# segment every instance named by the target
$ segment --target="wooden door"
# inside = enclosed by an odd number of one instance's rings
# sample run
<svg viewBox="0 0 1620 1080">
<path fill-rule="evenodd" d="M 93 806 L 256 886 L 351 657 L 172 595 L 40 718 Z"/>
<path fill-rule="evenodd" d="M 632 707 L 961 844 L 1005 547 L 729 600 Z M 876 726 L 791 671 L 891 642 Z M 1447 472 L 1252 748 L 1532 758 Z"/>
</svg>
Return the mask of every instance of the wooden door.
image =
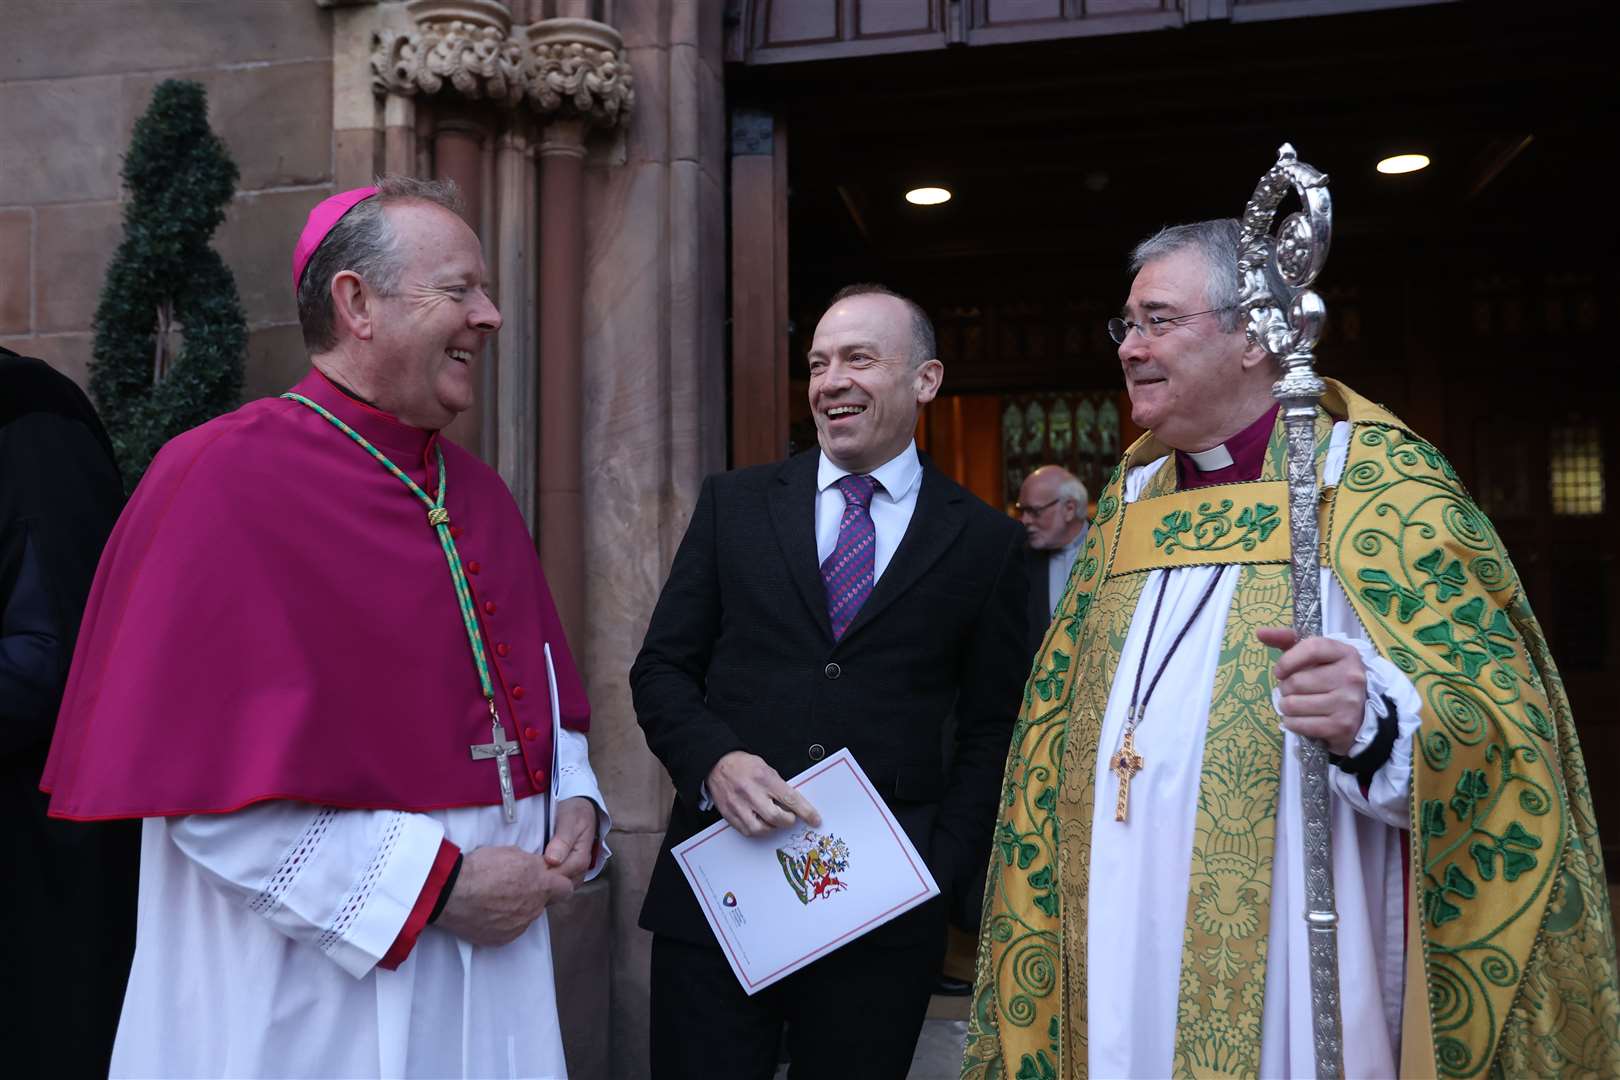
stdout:
<svg viewBox="0 0 1620 1080">
<path fill-rule="evenodd" d="M 732 109 L 730 158 L 731 466 L 735 468 L 782 459 L 787 454 L 789 427 L 787 149 L 786 127 L 771 110 L 742 106 Z"/>
</svg>

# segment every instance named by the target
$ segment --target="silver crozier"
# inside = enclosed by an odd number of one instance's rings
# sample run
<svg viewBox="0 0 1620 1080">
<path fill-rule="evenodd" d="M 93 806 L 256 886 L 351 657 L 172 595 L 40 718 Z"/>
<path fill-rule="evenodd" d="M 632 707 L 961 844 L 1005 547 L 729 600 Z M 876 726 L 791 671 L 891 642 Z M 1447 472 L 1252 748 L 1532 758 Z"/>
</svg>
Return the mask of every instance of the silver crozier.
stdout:
<svg viewBox="0 0 1620 1080">
<path fill-rule="evenodd" d="M 1300 639 L 1321 634 L 1317 476 L 1315 466 L 1315 424 L 1318 402 L 1327 387 L 1315 372 L 1313 352 L 1325 321 L 1325 303 L 1309 286 L 1320 273 L 1329 251 L 1332 218 L 1327 176 L 1297 158 L 1294 148 L 1286 142 L 1279 150 L 1277 163 L 1261 178 L 1242 216 L 1238 269 L 1242 279 L 1241 302 L 1248 319 L 1247 334 L 1281 362 L 1284 375 L 1272 388 L 1285 416 L 1292 565 L 1293 626 Z M 1342 1077 L 1342 1031 L 1332 862 L 1327 748 L 1317 740 L 1302 737 L 1300 745 L 1308 935 L 1315 1059 L 1318 1080 Z M 1303 207 L 1283 221 L 1274 236 L 1271 230 L 1278 207 L 1290 192 L 1296 193 Z M 1275 297 L 1263 268 L 1271 261 L 1292 295 Z"/>
</svg>

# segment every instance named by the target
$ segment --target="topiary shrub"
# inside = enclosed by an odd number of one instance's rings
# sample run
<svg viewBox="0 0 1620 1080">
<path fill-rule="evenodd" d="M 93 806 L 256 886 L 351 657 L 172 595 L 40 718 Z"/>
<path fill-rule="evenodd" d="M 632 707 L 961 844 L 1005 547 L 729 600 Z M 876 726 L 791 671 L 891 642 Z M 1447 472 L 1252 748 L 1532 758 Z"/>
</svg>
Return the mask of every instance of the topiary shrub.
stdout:
<svg viewBox="0 0 1620 1080">
<path fill-rule="evenodd" d="M 236 406 L 240 397 L 247 330 L 233 275 L 209 243 L 232 196 L 239 174 L 223 143 L 208 126 L 205 89 L 196 82 L 169 80 L 157 85 L 147 112 L 137 122 L 121 174 L 128 197 L 123 209 L 124 235 L 108 269 L 95 318 L 90 387 L 110 434 L 130 491 L 164 441 Z"/>
</svg>

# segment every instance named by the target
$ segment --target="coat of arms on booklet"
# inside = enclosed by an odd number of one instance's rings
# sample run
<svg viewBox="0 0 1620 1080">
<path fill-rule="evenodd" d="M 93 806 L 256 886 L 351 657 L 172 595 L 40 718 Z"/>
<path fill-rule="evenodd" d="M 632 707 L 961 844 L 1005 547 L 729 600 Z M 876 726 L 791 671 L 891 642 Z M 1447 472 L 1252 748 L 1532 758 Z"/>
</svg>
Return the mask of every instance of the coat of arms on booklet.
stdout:
<svg viewBox="0 0 1620 1080">
<path fill-rule="evenodd" d="M 674 847 L 672 852 L 698 899 L 705 918 L 743 987 L 750 995 L 940 893 L 924 861 L 847 748 L 789 780 L 821 813 L 822 826 L 812 829 L 802 822 L 760 837 L 746 838 L 722 820 Z"/>
<path fill-rule="evenodd" d="M 806 904 L 844 890 L 848 884 L 837 875 L 847 875 L 849 863 L 849 848 L 845 841 L 830 834 L 819 834 L 812 830 L 806 830 L 800 835 L 795 835 L 785 846 L 777 848 L 776 853 L 789 885 L 802 903 Z"/>
</svg>

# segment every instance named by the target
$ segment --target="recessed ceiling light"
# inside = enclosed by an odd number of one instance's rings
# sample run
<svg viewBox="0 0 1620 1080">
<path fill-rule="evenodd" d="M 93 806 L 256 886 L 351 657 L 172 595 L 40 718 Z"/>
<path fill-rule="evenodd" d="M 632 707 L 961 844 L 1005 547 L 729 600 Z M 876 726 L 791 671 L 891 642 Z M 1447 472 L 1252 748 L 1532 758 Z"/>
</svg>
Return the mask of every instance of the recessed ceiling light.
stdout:
<svg viewBox="0 0 1620 1080">
<path fill-rule="evenodd" d="M 926 206 L 938 205 L 947 202 L 952 198 L 952 194 L 948 189 L 936 186 L 925 186 L 912 189 L 906 192 L 905 199 L 913 205 Z"/>
<path fill-rule="evenodd" d="M 1391 156 L 1379 161 L 1376 167 L 1378 172 L 1385 174 L 1401 174 L 1415 172 L 1430 166 L 1430 158 L 1426 155 L 1418 153 L 1410 153 Z"/>
</svg>

